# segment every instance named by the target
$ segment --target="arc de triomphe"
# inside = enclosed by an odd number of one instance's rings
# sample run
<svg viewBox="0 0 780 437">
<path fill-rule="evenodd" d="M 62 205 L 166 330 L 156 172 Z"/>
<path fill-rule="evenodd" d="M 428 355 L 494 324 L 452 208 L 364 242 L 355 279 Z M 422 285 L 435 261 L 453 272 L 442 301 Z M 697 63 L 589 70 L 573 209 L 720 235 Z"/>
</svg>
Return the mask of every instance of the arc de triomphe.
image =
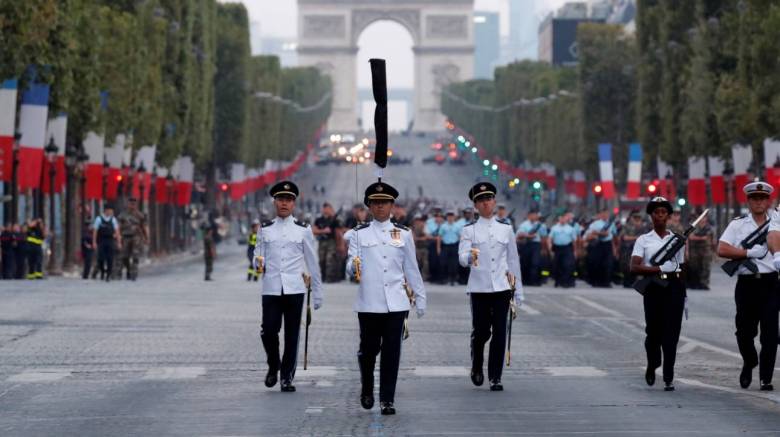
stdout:
<svg viewBox="0 0 780 437">
<path fill-rule="evenodd" d="M 399 23 L 409 31 L 414 42 L 415 95 L 414 99 L 415 131 L 434 131 L 442 129 L 444 120 L 440 110 L 440 90 L 450 82 L 472 79 L 473 75 L 473 0 L 298 0 L 298 45 L 299 65 L 316 66 L 332 78 L 334 89 L 333 108 L 328 127 L 330 131 L 352 132 L 358 130 L 357 42 L 362 31 L 374 21 L 389 20 Z M 392 75 L 393 66 L 388 65 L 388 75 Z M 371 120 L 366 120 L 363 125 L 371 125 Z"/>
</svg>

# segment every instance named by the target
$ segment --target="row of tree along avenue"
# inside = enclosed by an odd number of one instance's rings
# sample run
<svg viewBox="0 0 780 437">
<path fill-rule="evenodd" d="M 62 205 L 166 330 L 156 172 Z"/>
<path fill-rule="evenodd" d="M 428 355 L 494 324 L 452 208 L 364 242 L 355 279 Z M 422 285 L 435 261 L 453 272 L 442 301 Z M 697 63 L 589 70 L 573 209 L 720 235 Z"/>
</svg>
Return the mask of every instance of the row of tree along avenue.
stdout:
<svg viewBox="0 0 780 437">
<path fill-rule="evenodd" d="M 50 265 L 55 269 L 75 263 L 83 225 L 107 202 L 121 209 L 129 197 L 137 197 L 149 218 L 151 231 L 150 250 L 155 254 L 185 247 L 194 235 L 187 221 L 208 211 L 229 211 L 228 204 L 251 196 L 280 177 L 289 176 L 300 168 L 331 111 L 331 81 L 314 68 L 282 68 L 276 56 L 251 56 L 248 13 L 243 5 L 207 0 L 0 0 L 0 179 L 3 197 L 0 203 L 4 224 L 23 223 L 33 218 L 43 218 L 49 231 Z"/>
<path fill-rule="evenodd" d="M 734 185 L 753 177 L 767 178 L 776 187 L 780 186 L 780 92 L 780 3 L 763 0 L 643 0 L 639 2 L 635 29 L 596 23 L 580 24 L 577 31 L 578 63 L 577 67 L 557 67 L 542 63 L 524 61 L 497 68 L 493 80 L 477 80 L 451 84 L 442 92 L 442 105 L 450 125 L 483 147 L 488 159 L 510 164 L 510 170 L 527 175 L 542 167 L 553 167 L 558 179 L 566 179 L 580 171 L 591 186 L 590 198 L 602 193 L 602 183 L 615 183 L 615 202 L 631 196 L 631 182 L 639 183 L 641 196 L 653 194 L 661 184 L 668 183 L 667 195 L 681 197 L 680 204 L 697 204 L 735 205 L 741 199 Z M 642 171 L 632 176 L 631 164 L 634 160 Z"/>
</svg>

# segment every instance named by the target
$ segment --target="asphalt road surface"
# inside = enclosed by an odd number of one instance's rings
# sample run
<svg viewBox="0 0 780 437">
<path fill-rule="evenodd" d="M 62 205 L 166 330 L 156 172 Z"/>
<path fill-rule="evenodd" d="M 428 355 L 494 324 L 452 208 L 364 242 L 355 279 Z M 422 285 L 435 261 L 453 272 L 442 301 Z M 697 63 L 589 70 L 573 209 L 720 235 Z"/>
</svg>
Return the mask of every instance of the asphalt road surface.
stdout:
<svg viewBox="0 0 780 437">
<path fill-rule="evenodd" d="M 690 319 L 684 322 L 679 350 L 675 392 L 664 392 L 660 383 L 650 388 L 644 382 L 643 322 L 640 296 L 631 290 L 581 287 L 563 290 L 546 287 L 526 288 L 527 301 L 514 325 L 512 364 L 504 373 L 504 393 L 473 386 L 468 378 L 470 315 L 463 287 L 428 285 L 429 309 L 424 318 L 411 320 L 411 337 L 404 343 L 396 403 L 398 416 L 381 416 L 376 408 L 368 412 L 360 408 L 356 352 L 358 343 L 357 318 L 350 309 L 357 287 L 346 282 L 325 285 L 325 306 L 315 313 L 310 338 L 310 369 L 303 371 L 300 362 L 296 379 L 297 393 L 289 394 L 264 387 L 265 362 L 259 338 L 259 285 L 245 282 L 243 248 L 225 242 L 216 265 L 215 282 L 202 282 L 202 264 L 193 261 L 145 270 L 138 282 L 104 282 L 59 278 L 36 282 L 0 281 L 0 436 L 204 435 L 208 436 L 393 435 L 598 435 L 780 435 L 779 395 L 738 387 L 739 360 L 734 335 L 733 280 L 715 272 L 712 292 L 690 292 Z"/>
</svg>

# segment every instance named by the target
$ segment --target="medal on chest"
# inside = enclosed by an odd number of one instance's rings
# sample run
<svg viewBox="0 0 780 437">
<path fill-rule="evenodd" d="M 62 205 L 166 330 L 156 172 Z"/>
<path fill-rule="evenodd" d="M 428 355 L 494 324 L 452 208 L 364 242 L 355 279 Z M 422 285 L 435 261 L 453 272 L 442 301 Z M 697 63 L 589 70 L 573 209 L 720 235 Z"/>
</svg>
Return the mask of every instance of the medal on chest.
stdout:
<svg viewBox="0 0 780 437">
<path fill-rule="evenodd" d="M 401 233 L 399 229 L 395 228 L 390 231 L 390 235 L 391 239 L 390 243 L 392 246 L 399 247 L 401 244 Z"/>
</svg>

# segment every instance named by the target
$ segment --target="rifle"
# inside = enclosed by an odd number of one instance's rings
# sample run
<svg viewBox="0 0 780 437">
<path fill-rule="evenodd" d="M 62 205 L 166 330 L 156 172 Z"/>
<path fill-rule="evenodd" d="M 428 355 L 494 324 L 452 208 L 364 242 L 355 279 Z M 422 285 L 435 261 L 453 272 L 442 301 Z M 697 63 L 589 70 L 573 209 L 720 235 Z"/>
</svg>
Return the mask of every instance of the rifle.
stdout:
<svg viewBox="0 0 780 437">
<path fill-rule="evenodd" d="M 766 243 L 768 232 L 768 228 L 770 221 L 768 217 L 765 222 L 741 241 L 739 245 L 745 249 L 750 249 L 757 245 L 762 245 Z M 753 273 L 758 273 L 758 269 L 755 263 L 750 258 L 743 258 L 739 259 L 733 259 L 728 261 L 721 266 L 722 270 L 732 277 L 742 265 L 743 266 Z"/>
<path fill-rule="evenodd" d="M 302 273 L 303 280 L 307 290 L 306 318 L 305 325 L 305 335 L 304 356 L 304 360 L 303 369 L 306 370 L 307 368 L 308 356 L 308 349 L 309 327 L 312 322 L 311 299 L 311 276 L 306 274 L 307 273 Z"/>
<path fill-rule="evenodd" d="M 413 291 L 406 280 L 403 285 L 404 288 L 410 303 L 410 310 L 416 306 L 416 300 Z M 410 334 L 408 326 L 409 312 L 407 312 L 404 322 L 403 329 L 403 340 L 407 340 Z"/>
<path fill-rule="evenodd" d="M 676 256 L 677 252 L 684 247 L 689 236 L 695 229 L 696 225 L 708 214 L 709 210 L 708 208 L 700 216 L 695 219 L 682 235 L 676 233 L 672 233 L 672 237 L 659 249 L 653 255 L 650 260 L 651 266 L 659 266 L 669 261 Z M 666 275 L 662 273 L 661 275 L 647 275 L 635 282 L 633 288 L 642 295 L 644 295 L 648 286 L 652 283 L 654 283 L 662 287 L 667 287 Z"/>
<path fill-rule="evenodd" d="M 507 278 L 509 282 L 510 288 L 512 292 L 512 296 L 510 300 L 510 305 L 508 317 L 509 317 L 507 328 L 507 353 L 506 364 L 509 368 L 511 361 L 511 337 L 513 321 L 517 316 L 517 310 L 516 303 L 514 298 L 514 294 L 516 289 L 516 278 L 510 273 L 506 271 Z"/>
</svg>

